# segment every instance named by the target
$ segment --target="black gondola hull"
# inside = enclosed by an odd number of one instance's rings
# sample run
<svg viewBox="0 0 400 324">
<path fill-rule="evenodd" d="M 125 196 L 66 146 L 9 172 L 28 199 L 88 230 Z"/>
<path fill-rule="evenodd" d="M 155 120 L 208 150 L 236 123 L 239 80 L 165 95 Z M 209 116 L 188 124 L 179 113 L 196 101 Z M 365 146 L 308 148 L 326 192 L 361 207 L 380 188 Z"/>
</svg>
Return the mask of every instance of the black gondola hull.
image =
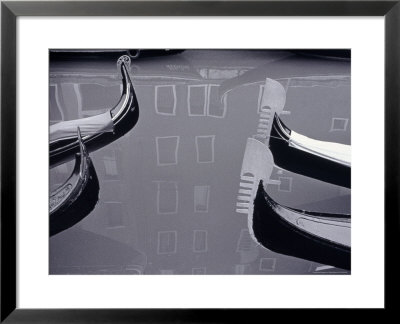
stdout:
<svg viewBox="0 0 400 324">
<path fill-rule="evenodd" d="M 50 236 L 55 235 L 75 225 L 92 212 L 98 202 L 99 196 L 99 183 L 97 175 L 92 162 L 87 157 L 89 166 L 87 172 L 88 179 L 86 184 L 75 200 L 71 204 L 66 204 L 52 213 L 50 215 Z"/>
<path fill-rule="evenodd" d="M 289 145 L 288 140 L 280 131 L 276 123 L 277 116 L 275 116 L 269 140 L 269 147 L 274 157 L 274 161 L 276 165 L 288 171 L 292 172 L 343 187 L 351 188 L 351 168 L 347 166 L 322 157 L 318 155 L 310 153 Z"/>
<path fill-rule="evenodd" d="M 83 141 L 89 153 L 97 150 L 115 141 L 130 131 L 136 124 L 139 118 L 139 109 L 134 109 L 136 110 L 131 111 L 129 115 L 125 119 L 121 121 L 117 128 L 116 126 L 113 132 L 108 132 L 100 133 L 87 139 Z M 79 144 L 77 140 L 64 146 L 62 150 L 55 151 L 50 148 L 50 166 L 52 167 L 72 160 L 74 155 L 79 152 Z M 136 103 L 137 106 L 137 100 Z"/>
<path fill-rule="evenodd" d="M 253 221 L 252 225 L 254 234 L 257 241 L 270 250 L 275 252 L 324 264 L 329 265 L 348 270 L 351 270 L 351 248 L 318 237 L 310 234 L 294 226 L 283 219 L 276 213 L 271 203 L 265 197 L 265 193 L 261 180 L 254 203 Z"/>
</svg>

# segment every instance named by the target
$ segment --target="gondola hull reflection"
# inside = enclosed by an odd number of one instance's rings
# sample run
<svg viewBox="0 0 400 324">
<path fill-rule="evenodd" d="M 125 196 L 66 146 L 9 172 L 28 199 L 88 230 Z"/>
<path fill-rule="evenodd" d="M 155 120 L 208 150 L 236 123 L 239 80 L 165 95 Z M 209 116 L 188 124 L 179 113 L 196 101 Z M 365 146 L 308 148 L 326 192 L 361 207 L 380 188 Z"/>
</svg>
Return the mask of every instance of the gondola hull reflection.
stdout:
<svg viewBox="0 0 400 324">
<path fill-rule="evenodd" d="M 351 265 L 350 230 L 350 219 L 349 215 L 330 214 L 306 212 L 281 206 L 273 200 L 268 195 L 264 190 L 262 181 L 260 181 L 256 196 L 254 202 L 254 208 L 252 224 L 254 234 L 259 243 L 270 250 L 275 252 L 345 269 L 350 271 Z"/>
</svg>

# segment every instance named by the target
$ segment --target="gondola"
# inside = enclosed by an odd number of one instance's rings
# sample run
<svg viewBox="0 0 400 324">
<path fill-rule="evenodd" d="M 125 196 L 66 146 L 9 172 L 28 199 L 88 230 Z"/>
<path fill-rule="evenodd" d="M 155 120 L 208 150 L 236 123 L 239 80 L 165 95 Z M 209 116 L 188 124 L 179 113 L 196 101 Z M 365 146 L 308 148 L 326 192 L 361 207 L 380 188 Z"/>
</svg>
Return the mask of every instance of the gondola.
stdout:
<svg viewBox="0 0 400 324">
<path fill-rule="evenodd" d="M 99 197 L 99 184 L 95 169 L 83 142 L 79 128 L 78 127 L 77 134 L 80 152 L 75 155 L 75 165 L 71 176 L 59 187 L 50 194 L 49 204 L 50 222 L 50 237 L 69 228 L 79 222 L 85 217 L 94 209 Z"/>
<path fill-rule="evenodd" d="M 275 113 L 269 141 L 269 147 L 274 157 L 275 164 L 283 169 L 309 177 L 344 187 L 351 188 L 351 146 L 337 143 L 320 141 L 306 137 L 291 130 L 281 121 L 277 114 Z"/>
<path fill-rule="evenodd" d="M 351 224 L 350 215 L 323 213 L 312 212 L 286 207 L 279 204 L 270 197 L 264 189 L 262 180 L 260 181 L 254 203 L 254 209 L 252 221 L 252 227 L 255 238 L 263 246 L 275 252 L 345 269 L 350 270 L 351 262 L 351 253 L 350 236 Z"/>
<path fill-rule="evenodd" d="M 79 126 L 82 134 L 82 140 L 89 152 L 96 150 L 118 139 L 132 129 L 137 123 L 139 116 L 139 108 L 137 98 L 128 71 L 127 67 L 130 63 L 130 58 L 127 56 L 122 56 L 118 61 L 120 72 L 122 76 L 122 94 L 117 104 L 110 110 L 100 115 L 74 120 L 61 122 L 50 126 L 50 168 L 73 159 L 74 155 L 79 152 L 80 146 L 76 134 L 76 128 Z"/>
</svg>

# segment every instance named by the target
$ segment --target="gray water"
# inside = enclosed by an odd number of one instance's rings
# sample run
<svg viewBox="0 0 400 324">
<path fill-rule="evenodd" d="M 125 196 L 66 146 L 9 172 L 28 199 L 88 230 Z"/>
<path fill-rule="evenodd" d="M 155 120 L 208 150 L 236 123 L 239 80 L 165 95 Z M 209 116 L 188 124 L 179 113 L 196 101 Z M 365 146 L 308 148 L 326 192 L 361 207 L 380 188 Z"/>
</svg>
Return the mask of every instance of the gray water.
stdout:
<svg viewBox="0 0 400 324">
<path fill-rule="evenodd" d="M 246 215 L 236 213 L 236 198 L 239 187 L 241 166 L 247 139 L 256 133 L 263 86 L 267 77 L 279 81 L 287 91 L 285 110 L 290 113 L 280 116 L 284 123 L 296 132 L 319 140 L 350 144 L 351 125 L 350 104 L 350 61 L 296 55 L 289 51 L 263 51 L 187 50 L 182 53 L 164 56 L 142 57 L 132 60 L 130 74 L 139 102 L 140 116 L 137 125 L 125 136 L 113 143 L 91 154 L 100 184 L 100 198 L 95 210 L 75 226 L 51 238 L 49 268 L 50 274 L 304 274 L 321 273 L 320 264 L 275 253 L 256 244 L 249 235 Z M 71 55 L 68 59 L 50 60 L 50 124 L 60 121 L 86 117 L 108 111 L 120 98 L 121 81 L 116 62 L 119 55 L 88 56 Z M 277 201 L 286 206 L 324 212 L 350 213 L 350 190 L 292 173 L 275 167 L 271 179 L 280 180 L 281 185 L 269 186 L 269 194 Z M 50 185 L 53 189 L 70 175 L 73 161 L 50 170 Z M 327 272 L 346 273 L 341 269 L 329 268 Z"/>
</svg>

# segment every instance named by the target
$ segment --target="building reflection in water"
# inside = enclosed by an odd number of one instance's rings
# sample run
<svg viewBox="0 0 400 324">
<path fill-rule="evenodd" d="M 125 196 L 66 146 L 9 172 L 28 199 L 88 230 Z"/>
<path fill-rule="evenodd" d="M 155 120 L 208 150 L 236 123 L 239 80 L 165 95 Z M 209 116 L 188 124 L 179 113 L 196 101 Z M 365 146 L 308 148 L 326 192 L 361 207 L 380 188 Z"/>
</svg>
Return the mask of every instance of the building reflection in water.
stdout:
<svg viewBox="0 0 400 324">
<path fill-rule="evenodd" d="M 249 234 L 247 215 L 235 212 L 243 156 L 248 138 L 256 134 L 258 129 L 266 78 L 278 81 L 286 91 L 285 114 L 280 116 L 282 120 L 304 135 L 326 141 L 350 144 L 351 121 L 350 110 L 350 61 L 300 56 L 288 51 L 252 51 L 188 50 L 175 55 L 144 57 L 132 60 L 130 74 L 140 106 L 140 118 L 134 129 L 122 138 L 90 154 L 100 181 L 99 203 L 91 214 L 71 229 L 50 240 L 50 273 L 82 273 L 205 274 L 297 274 L 348 273 L 336 268 L 321 268 L 325 265 L 275 253 L 259 246 Z M 96 115 L 110 109 L 120 94 L 120 77 L 116 68 L 115 57 L 109 55 L 96 59 L 76 56 L 71 59 L 59 58 L 50 60 L 50 123 Z M 284 205 L 324 212 L 350 212 L 350 189 L 331 185 L 274 167 L 271 171 L 269 194 Z M 72 166 L 68 163 L 50 170 L 50 185 L 55 186 L 68 176 Z M 90 264 L 84 262 L 83 257 L 95 255 L 97 259 Z M 103 250 L 99 252 L 100 244 L 119 244 Z M 81 246 L 82 260 L 75 258 L 77 246 Z M 90 244 L 85 241 L 87 232 L 95 238 Z"/>
</svg>

